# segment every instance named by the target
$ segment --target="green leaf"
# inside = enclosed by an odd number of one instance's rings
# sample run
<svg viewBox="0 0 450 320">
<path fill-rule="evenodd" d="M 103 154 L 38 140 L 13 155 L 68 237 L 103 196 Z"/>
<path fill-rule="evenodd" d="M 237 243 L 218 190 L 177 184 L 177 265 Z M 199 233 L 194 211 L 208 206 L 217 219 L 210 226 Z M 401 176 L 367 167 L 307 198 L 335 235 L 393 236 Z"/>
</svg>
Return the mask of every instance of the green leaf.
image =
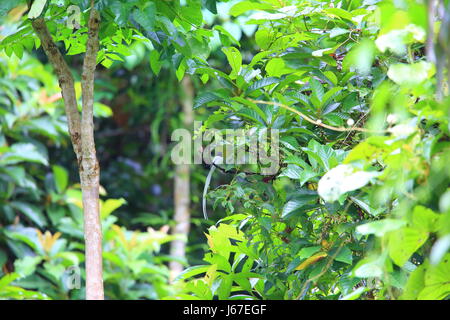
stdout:
<svg viewBox="0 0 450 320">
<path fill-rule="evenodd" d="M 301 148 L 296 138 L 292 136 L 283 136 L 280 138 L 280 142 L 286 147 L 294 151 L 298 151 L 302 149 Z"/>
<path fill-rule="evenodd" d="M 273 77 L 268 77 L 260 80 L 255 81 L 252 85 L 248 87 L 247 92 L 248 93 L 249 93 L 256 90 L 273 84 L 278 83 L 281 81 L 279 78 Z"/>
<path fill-rule="evenodd" d="M 291 179 L 300 179 L 302 171 L 298 166 L 292 165 L 288 165 L 286 169 L 284 169 L 282 173 L 281 172 L 280 177 L 285 176 Z"/>
<path fill-rule="evenodd" d="M 316 200 L 317 198 L 317 194 L 313 193 L 311 194 L 304 194 L 298 195 L 293 199 L 289 201 L 285 204 L 283 208 L 281 217 L 286 218 L 292 214 L 296 212 L 304 207 L 308 207 L 307 205 Z"/>
<path fill-rule="evenodd" d="M 20 275 L 14 272 L 7 274 L 0 278 L 0 292 L 4 290 L 3 289 L 15 280 L 21 277 L 20 276 Z"/>
<path fill-rule="evenodd" d="M 270 29 L 262 28 L 261 29 L 261 26 L 255 34 L 255 40 L 258 46 L 263 50 L 268 50 L 273 41 L 273 37 Z"/>
<path fill-rule="evenodd" d="M 266 71 L 269 76 L 279 77 L 283 75 L 291 72 L 290 70 L 285 67 L 285 63 L 283 59 L 279 58 L 275 58 L 270 60 L 267 64 L 265 68 Z"/>
<path fill-rule="evenodd" d="M 219 96 L 211 92 L 207 92 L 200 94 L 195 98 L 194 105 L 194 109 L 198 108 L 210 102 L 223 100 L 222 99 L 220 96 Z"/>
<path fill-rule="evenodd" d="M 205 6 L 211 13 L 216 14 L 217 14 L 217 11 L 216 0 L 205 0 Z"/>
<path fill-rule="evenodd" d="M 109 216 L 112 212 L 124 204 L 126 204 L 127 203 L 125 199 L 121 198 L 119 199 L 108 199 L 101 204 L 100 213 L 102 219 L 104 219 Z"/>
<path fill-rule="evenodd" d="M 389 256 L 393 259 L 394 263 L 401 267 L 406 263 L 413 253 L 423 245 L 428 238 L 428 233 L 421 230 L 407 227 L 403 227 L 403 228 L 394 232 L 389 235 L 389 240 L 388 244 Z"/>
<path fill-rule="evenodd" d="M 25 277 L 30 275 L 34 273 L 38 264 L 43 260 L 43 257 L 37 256 L 34 257 L 30 256 L 26 256 L 25 258 L 19 259 L 14 262 L 15 272 L 17 272 L 20 276 Z"/>
<path fill-rule="evenodd" d="M 375 45 L 373 41 L 368 39 L 362 39 L 358 44 L 354 46 L 344 59 L 343 64 L 343 69 L 348 70 L 351 66 L 355 67 L 358 72 L 363 75 L 369 75 L 375 56 Z"/>
<path fill-rule="evenodd" d="M 421 265 L 412 272 L 409 277 L 405 287 L 403 293 L 400 297 L 401 300 L 416 300 L 418 295 L 423 289 L 425 285 L 425 275 L 426 269 L 425 265 Z"/>
<path fill-rule="evenodd" d="M 52 168 L 55 184 L 58 192 L 61 193 L 65 190 L 68 184 L 68 172 L 62 167 L 57 165 L 53 165 Z"/>
<path fill-rule="evenodd" d="M 356 228 L 357 232 L 363 235 L 374 234 L 379 237 L 381 237 L 388 232 L 392 231 L 397 230 L 406 225 L 406 221 L 402 220 L 388 219 L 382 219 L 384 220 L 376 221 L 372 222 L 361 225 Z"/>
<path fill-rule="evenodd" d="M 373 216 L 377 216 L 386 210 L 386 208 L 382 206 L 377 206 L 379 207 L 374 208 L 369 205 L 369 201 L 366 199 L 364 199 L 364 201 L 355 197 L 350 197 L 351 200 L 362 209 L 368 213 Z"/>
<path fill-rule="evenodd" d="M 447 254 L 440 263 L 436 266 L 430 266 L 427 270 L 424 279 L 425 287 L 418 296 L 417 300 L 437 300 L 446 298 L 450 293 L 450 254 Z"/>
<path fill-rule="evenodd" d="M 354 276 L 361 278 L 380 277 L 383 275 L 383 270 L 386 257 L 384 254 L 379 256 L 373 256 L 365 258 L 358 263 L 355 267 L 353 271 Z"/>
<path fill-rule="evenodd" d="M 435 72 L 435 67 L 430 63 L 425 61 L 421 61 L 414 64 L 403 64 L 399 63 L 397 64 L 393 64 L 390 66 L 387 74 L 389 78 L 399 85 L 412 86 L 416 86 L 433 76 Z"/>
<path fill-rule="evenodd" d="M 46 155 L 42 154 L 34 144 L 30 143 L 16 143 L 10 146 L 9 151 L 0 156 L 0 163 L 12 164 L 24 161 L 31 162 L 42 163 L 40 164 L 48 165 L 48 161 Z"/>
<path fill-rule="evenodd" d="M 150 64 L 151 68 L 155 75 L 158 75 L 161 69 L 162 62 L 159 60 L 160 56 L 160 53 L 156 50 L 152 50 L 150 53 Z"/>
<path fill-rule="evenodd" d="M 341 35 L 346 34 L 350 32 L 350 30 L 337 27 L 332 29 L 331 29 L 329 33 L 330 38 L 333 38 Z"/>
<path fill-rule="evenodd" d="M 317 98 L 320 101 L 322 101 L 324 94 L 324 89 L 322 85 L 317 79 L 313 78 L 310 81 L 310 86 L 313 93 Z"/>
<path fill-rule="evenodd" d="M 22 213 L 35 223 L 41 228 L 47 225 L 47 221 L 46 221 L 45 217 L 41 211 L 41 209 L 33 205 L 27 203 L 16 201 L 10 203 L 11 206 Z"/>
<path fill-rule="evenodd" d="M 426 232 L 436 232 L 439 227 L 438 223 L 440 218 L 440 215 L 436 213 L 432 210 L 420 205 L 419 205 L 414 208 L 412 215 L 412 223 L 415 228 L 420 229 Z"/>
<path fill-rule="evenodd" d="M 242 58 L 241 54 L 239 50 L 233 47 L 228 47 L 230 48 L 223 48 L 222 50 L 226 56 L 229 63 L 232 69 L 230 76 L 233 79 L 235 79 L 239 73 L 242 65 Z"/>
<path fill-rule="evenodd" d="M 349 12 L 343 9 L 339 8 L 329 8 L 322 10 L 326 13 L 330 15 L 339 17 L 350 21 L 353 22 L 353 15 Z"/>
<path fill-rule="evenodd" d="M 256 104 L 241 97 L 236 97 L 232 99 L 244 105 L 245 106 L 244 108 L 248 107 L 254 111 L 263 119 L 264 123 L 267 123 L 267 116 L 265 112 Z M 241 109 L 238 111 L 242 112 L 243 110 Z"/>
<path fill-rule="evenodd" d="M 335 259 L 337 261 L 339 261 L 351 265 L 353 261 L 353 255 L 351 250 L 346 246 L 345 246 L 341 248 L 338 254 Z"/>
<path fill-rule="evenodd" d="M 201 26 L 203 21 L 201 1 L 199 0 L 187 0 L 187 5 L 183 7 L 179 8 L 182 10 L 180 10 L 181 16 L 191 23 L 197 26 Z"/>
<path fill-rule="evenodd" d="M 363 187 L 376 177 L 381 173 L 372 171 L 371 172 L 354 170 L 356 169 L 351 166 L 341 164 L 328 171 L 319 181 L 318 188 L 319 195 L 327 202 L 332 202 L 337 200 L 346 193 Z M 312 153 L 308 153 L 309 156 Z"/>
<path fill-rule="evenodd" d="M 322 247 L 320 246 L 310 246 L 312 247 L 307 247 L 303 248 L 299 251 L 298 256 L 301 259 L 306 259 L 310 257 L 314 254 L 320 251 Z"/>
<path fill-rule="evenodd" d="M 58 138 L 58 132 L 50 117 L 43 117 L 41 118 L 33 119 L 27 122 L 32 128 L 30 129 L 32 130 L 39 133 L 47 136 L 55 140 Z"/>
<path fill-rule="evenodd" d="M 28 16 L 29 19 L 34 19 L 38 18 L 42 14 L 47 2 L 47 0 L 34 0 L 29 11 Z"/>
<path fill-rule="evenodd" d="M 129 18 L 132 7 L 132 5 L 130 4 L 125 3 L 119 0 L 114 0 L 110 3 L 109 7 L 114 15 L 115 15 L 114 20 L 120 26 L 124 26 L 129 23 Z"/>
<path fill-rule="evenodd" d="M 284 206 L 282 211 L 282 215 L 281 217 L 283 218 L 287 216 L 298 209 L 299 209 L 305 205 L 306 204 L 304 201 L 300 200 L 290 200 L 292 201 L 288 201 Z"/>
<path fill-rule="evenodd" d="M 14 54 L 20 59 L 22 59 L 23 55 L 24 49 L 23 45 L 20 43 L 16 43 L 15 45 L 14 43 L 13 50 Z"/>
<path fill-rule="evenodd" d="M 145 31 L 150 32 L 154 31 L 154 27 L 156 16 L 156 8 L 154 3 L 152 2 L 147 2 L 146 8 L 142 9 L 134 9 L 132 15 L 134 19 Z"/>
<path fill-rule="evenodd" d="M 252 10 L 270 10 L 274 8 L 269 4 L 267 3 L 262 3 L 253 1 L 243 1 L 236 3 L 229 11 L 230 15 L 235 17 Z"/>
<path fill-rule="evenodd" d="M 199 265 L 191 267 L 190 267 L 186 269 L 175 278 L 174 281 L 177 281 L 183 279 L 187 279 L 192 277 L 206 272 L 210 267 L 210 265 Z"/>
</svg>

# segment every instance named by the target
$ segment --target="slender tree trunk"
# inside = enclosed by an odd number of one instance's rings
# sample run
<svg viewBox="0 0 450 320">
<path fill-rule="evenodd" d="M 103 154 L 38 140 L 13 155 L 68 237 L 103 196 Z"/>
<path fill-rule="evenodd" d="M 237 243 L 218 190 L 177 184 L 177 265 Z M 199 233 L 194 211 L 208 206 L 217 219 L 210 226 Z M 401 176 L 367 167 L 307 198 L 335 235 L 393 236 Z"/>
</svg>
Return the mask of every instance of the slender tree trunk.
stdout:
<svg viewBox="0 0 450 320">
<path fill-rule="evenodd" d="M 184 235 L 186 239 L 186 241 L 177 239 L 173 241 L 172 240 L 170 254 L 172 256 L 182 260 L 186 260 L 186 243 L 189 234 L 190 224 L 190 171 L 189 164 L 180 164 L 175 166 L 174 193 L 174 205 L 175 215 L 174 213 L 175 226 L 172 233 Z M 193 85 L 190 77 L 186 76 L 181 83 L 182 91 L 183 95 L 182 99 L 183 121 L 185 128 L 190 129 L 193 123 Z M 170 263 L 171 279 L 174 279 L 177 275 L 183 271 L 183 265 L 177 261 L 171 261 Z"/>
<path fill-rule="evenodd" d="M 86 52 L 83 65 L 82 80 L 82 112 L 81 119 L 78 111 L 73 77 L 68 66 L 53 40 L 43 18 L 32 20 L 32 25 L 41 42 L 43 49 L 53 66 L 58 79 L 64 101 L 65 110 L 68 120 L 69 133 L 78 164 L 82 191 L 84 219 L 85 251 L 86 279 L 86 300 L 99 300 L 104 299 L 102 271 L 102 234 L 99 213 L 99 167 L 95 150 L 93 117 L 94 77 L 98 48 L 98 35 L 100 20 L 100 16 L 94 7 L 94 1 L 91 1 L 91 8 L 89 20 L 88 38 L 86 46 Z"/>
<path fill-rule="evenodd" d="M 81 82 L 82 92 L 81 143 L 81 164 L 79 169 L 82 193 L 82 197 L 84 213 L 84 227 L 86 266 L 86 299 L 91 300 L 104 300 L 102 270 L 102 236 L 101 223 L 99 213 L 99 180 L 100 170 L 96 154 L 94 135 L 93 108 L 94 100 L 94 77 L 99 46 L 98 36 L 100 20 L 100 14 L 95 10 L 92 0 L 92 4 L 89 21 L 89 28 Z"/>
<path fill-rule="evenodd" d="M 442 100 L 448 93 L 450 89 L 450 77 L 449 73 L 450 69 L 450 31 L 449 33 L 450 25 L 450 1 L 445 8 L 444 3 L 440 3 L 439 13 L 442 17 L 441 21 L 440 30 L 438 34 L 438 40 L 435 47 L 436 49 L 436 63 L 437 93 L 437 99 Z M 447 75 L 447 80 L 445 84 L 445 75 Z M 445 93 L 445 85 L 448 87 Z"/>
<path fill-rule="evenodd" d="M 437 0 L 428 0 L 427 3 L 427 30 L 426 47 L 425 45 L 426 51 L 427 60 L 433 63 L 436 63 L 436 58 L 434 42 L 434 27 L 436 12 Z"/>
</svg>

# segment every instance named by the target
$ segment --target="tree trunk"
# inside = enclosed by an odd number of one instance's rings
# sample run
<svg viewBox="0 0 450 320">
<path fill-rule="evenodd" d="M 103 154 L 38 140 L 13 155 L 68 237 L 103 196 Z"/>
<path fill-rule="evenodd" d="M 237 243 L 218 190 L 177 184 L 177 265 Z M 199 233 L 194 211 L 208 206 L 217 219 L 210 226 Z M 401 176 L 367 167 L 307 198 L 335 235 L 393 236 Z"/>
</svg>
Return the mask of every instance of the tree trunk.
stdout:
<svg viewBox="0 0 450 320">
<path fill-rule="evenodd" d="M 427 35 L 425 49 L 426 47 L 426 52 L 427 60 L 433 63 L 436 63 L 436 58 L 434 42 L 434 30 L 435 18 L 436 12 L 437 0 L 428 0 L 427 3 Z"/>
<path fill-rule="evenodd" d="M 86 300 L 104 300 L 102 270 L 102 234 L 100 217 L 99 212 L 99 179 L 100 171 L 96 153 L 94 137 L 93 107 L 94 101 L 94 77 L 99 46 L 98 36 L 100 19 L 100 14 L 93 8 L 93 1 L 90 14 L 88 37 L 86 48 L 86 52 L 84 60 L 81 84 L 82 90 L 81 144 L 81 164 L 79 168 L 84 214 L 84 226 L 86 269 Z"/>
<path fill-rule="evenodd" d="M 175 225 L 172 234 L 183 235 L 186 240 L 179 240 L 179 239 L 172 241 L 171 246 L 170 255 L 178 259 L 185 260 L 186 258 L 186 242 L 188 238 L 190 226 L 190 168 L 189 164 L 180 164 L 175 166 L 174 191 L 174 215 Z M 183 122 L 185 128 L 190 129 L 193 123 L 193 85 L 191 79 L 187 76 L 181 81 L 182 93 L 182 108 L 184 117 Z M 183 271 L 183 265 L 177 261 L 170 261 L 170 278 L 173 280 L 177 275 Z"/>
<path fill-rule="evenodd" d="M 66 113 L 68 120 L 69 133 L 78 164 L 82 191 L 84 219 L 85 251 L 86 281 L 86 300 L 99 300 L 104 299 L 102 271 L 102 235 L 99 211 L 99 168 L 95 149 L 93 115 L 94 77 L 98 48 L 98 35 L 100 20 L 100 16 L 94 7 L 94 1 L 91 1 L 91 8 L 89 20 L 89 27 L 85 58 L 84 58 L 82 78 L 82 112 L 81 119 L 78 111 L 73 77 L 68 66 L 53 40 L 43 18 L 32 20 L 32 25 L 41 42 L 43 49 L 55 70 L 62 93 Z"/>
</svg>

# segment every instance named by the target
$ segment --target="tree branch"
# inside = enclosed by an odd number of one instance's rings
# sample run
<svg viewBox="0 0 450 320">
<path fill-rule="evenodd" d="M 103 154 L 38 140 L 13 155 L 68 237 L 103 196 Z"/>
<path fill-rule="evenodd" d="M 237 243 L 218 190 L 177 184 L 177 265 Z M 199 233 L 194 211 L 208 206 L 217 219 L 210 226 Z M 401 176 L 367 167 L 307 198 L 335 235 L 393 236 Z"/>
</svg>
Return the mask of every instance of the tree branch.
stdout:
<svg viewBox="0 0 450 320">
<path fill-rule="evenodd" d="M 31 21 L 32 26 L 40 40 L 45 53 L 53 66 L 58 79 L 64 101 L 65 110 L 68 121 L 69 132 L 73 147 L 78 161 L 80 161 L 81 151 L 81 126 L 80 115 L 78 111 L 73 76 L 67 64 L 63 58 L 59 50 L 54 42 L 43 18 L 39 18 Z"/>
<path fill-rule="evenodd" d="M 320 121 L 322 120 L 314 120 L 309 117 L 301 112 L 291 107 L 281 103 L 269 101 L 256 100 L 250 99 L 246 99 L 249 101 L 255 103 L 270 105 L 278 106 L 295 113 L 307 121 L 315 125 L 335 131 L 342 132 L 357 131 L 371 133 L 384 133 L 388 131 L 382 130 L 371 130 L 359 127 L 354 126 L 349 128 L 343 127 L 336 127 L 325 124 Z"/>
<path fill-rule="evenodd" d="M 89 24 L 88 38 L 86 46 L 86 51 L 84 59 L 81 83 L 82 93 L 81 140 L 81 148 L 83 161 L 87 166 L 83 166 L 83 178 L 85 183 L 90 183 L 89 173 L 94 172 L 97 165 L 94 136 L 93 108 L 94 100 L 94 78 L 96 66 L 97 55 L 99 47 L 98 34 L 99 30 L 100 16 L 98 12 L 94 7 L 92 2 L 92 6 L 89 19 Z"/>
</svg>

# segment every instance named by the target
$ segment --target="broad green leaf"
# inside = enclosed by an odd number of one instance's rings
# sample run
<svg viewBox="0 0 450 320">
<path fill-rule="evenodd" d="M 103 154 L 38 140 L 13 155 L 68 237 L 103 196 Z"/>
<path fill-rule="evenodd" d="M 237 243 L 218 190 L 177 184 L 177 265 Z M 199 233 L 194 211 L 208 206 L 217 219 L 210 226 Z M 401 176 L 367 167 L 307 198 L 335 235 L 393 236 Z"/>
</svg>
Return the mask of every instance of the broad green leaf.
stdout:
<svg viewBox="0 0 450 320">
<path fill-rule="evenodd" d="M 263 50 L 268 50 L 271 45 L 273 41 L 273 36 L 271 30 L 266 28 L 259 27 L 258 31 L 255 34 L 255 40 L 258 46 Z"/>
<path fill-rule="evenodd" d="M 211 92 L 204 92 L 206 93 L 199 94 L 195 99 L 194 105 L 194 109 L 198 108 L 210 102 L 217 101 L 222 99 L 221 97 Z"/>
<path fill-rule="evenodd" d="M 385 255 L 378 256 L 380 257 L 373 256 L 365 258 L 358 263 L 355 267 L 353 271 L 354 276 L 361 278 L 381 277 L 383 275 L 383 271 L 385 260 Z"/>
<path fill-rule="evenodd" d="M 422 230 L 408 227 L 404 227 L 400 229 L 393 232 L 389 235 L 389 241 L 388 245 L 389 255 L 396 264 L 401 267 L 406 263 L 413 253 L 417 251 L 425 242 L 428 238 L 428 233 Z"/>
<path fill-rule="evenodd" d="M 35 223 L 41 228 L 47 225 L 47 222 L 40 208 L 34 205 L 29 204 L 24 202 L 15 201 L 10 203 L 11 206 L 23 214 Z"/>
<path fill-rule="evenodd" d="M 284 60 L 280 58 L 275 58 L 270 60 L 267 64 L 265 69 L 269 77 L 270 76 L 279 77 L 292 71 L 288 69 L 285 66 Z"/>
<path fill-rule="evenodd" d="M 302 208 L 308 201 L 303 201 L 299 199 L 295 200 L 288 201 L 283 208 L 281 217 L 284 218 L 298 209 Z"/>
<path fill-rule="evenodd" d="M 68 182 L 68 174 L 67 170 L 62 167 L 57 165 L 53 165 L 52 168 L 55 184 L 58 192 L 61 193 L 67 188 Z"/>
<path fill-rule="evenodd" d="M 353 255 L 351 250 L 346 246 L 345 246 L 341 248 L 338 254 L 335 258 L 336 261 L 339 261 L 351 265 L 353 260 Z"/>
<path fill-rule="evenodd" d="M 412 64 L 393 64 L 390 66 L 387 74 L 389 78 L 399 85 L 415 86 L 423 82 L 429 78 L 434 75 L 435 69 L 431 63 L 423 61 Z"/>
<path fill-rule="evenodd" d="M 339 165 L 326 173 L 319 181 L 318 190 L 319 194 L 325 201 L 330 202 L 336 201 L 339 198 L 346 193 L 363 187 L 380 174 L 379 172 L 375 172 L 359 171 L 348 165 Z"/>
<path fill-rule="evenodd" d="M 223 48 L 222 50 L 226 56 L 229 63 L 232 69 L 230 76 L 233 79 L 235 79 L 239 73 L 242 65 L 242 58 L 241 54 L 239 50 L 233 47 L 228 47 L 230 48 Z"/>
<path fill-rule="evenodd" d="M 285 176 L 291 179 L 300 179 L 302 171 L 302 169 L 295 165 L 288 165 L 286 169 L 284 169 L 280 175 L 280 177 L 283 176 Z"/>
<path fill-rule="evenodd" d="M 175 278 L 174 281 L 177 281 L 183 279 L 187 279 L 200 274 L 204 273 L 209 269 L 209 265 L 199 265 L 191 267 L 190 267 L 186 269 Z"/>
<path fill-rule="evenodd" d="M 425 285 L 425 277 L 426 267 L 425 265 L 421 265 L 412 272 L 409 277 L 405 287 L 403 291 L 403 293 L 400 297 L 401 300 L 416 300 L 419 294 L 423 289 Z"/>
<path fill-rule="evenodd" d="M 203 21 L 202 8 L 201 1 L 199 0 L 188 0 L 186 1 L 187 5 L 181 8 L 180 12 L 183 18 L 184 18 L 189 22 L 197 26 L 201 26 Z"/>
<path fill-rule="evenodd" d="M 303 248 L 300 250 L 298 255 L 300 259 L 306 259 L 310 257 L 314 254 L 321 250 L 322 247 L 320 246 L 310 246 L 312 247 L 307 247 Z"/>
<path fill-rule="evenodd" d="M 344 59 L 343 64 L 343 68 L 347 70 L 352 66 L 362 75 L 369 75 L 375 56 L 375 46 L 373 41 L 368 39 L 363 39 L 358 44 L 354 46 Z"/>
<path fill-rule="evenodd" d="M 15 280 L 21 277 L 20 276 L 20 275 L 14 272 L 7 274 L 1 277 L 0 280 L 0 290 L 1 292 L 4 288 Z"/>
<path fill-rule="evenodd" d="M 10 164 L 14 164 L 20 162 L 26 161 L 29 162 L 35 162 L 40 163 L 46 165 L 48 164 L 47 156 L 41 153 L 35 145 L 31 143 L 16 143 L 10 146 L 10 150 L 2 155 L 0 155 L 0 163 Z"/>
<path fill-rule="evenodd" d="M 236 97 L 232 99 L 240 103 L 256 112 L 261 118 L 266 124 L 267 122 L 267 116 L 265 112 L 256 104 L 246 99 L 240 97 Z M 242 112 L 242 109 L 239 111 Z"/>
<path fill-rule="evenodd" d="M 329 33 L 330 38 L 333 38 L 341 35 L 346 34 L 350 32 L 350 30 L 341 28 L 340 27 L 336 27 L 332 29 L 331 29 Z"/>
<path fill-rule="evenodd" d="M 30 275 L 34 273 L 38 264 L 43 260 L 43 257 L 37 256 L 31 257 L 33 256 L 26 256 L 25 258 L 19 259 L 14 262 L 15 270 L 20 276 L 25 277 Z"/>
<path fill-rule="evenodd" d="M 375 217 L 382 213 L 386 210 L 386 208 L 382 206 L 373 207 L 369 204 L 370 202 L 366 199 L 359 199 L 355 197 L 350 197 L 351 201 L 352 201 L 362 209 L 371 215 Z"/>
<path fill-rule="evenodd" d="M 310 86 L 313 93 L 317 98 L 319 101 L 320 102 L 322 101 L 324 94 L 324 89 L 322 85 L 317 79 L 313 78 L 310 81 Z"/>
<path fill-rule="evenodd" d="M 47 0 L 34 0 L 28 13 L 28 18 L 31 19 L 35 19 L 39 17 L 42 14 L 47 2 Z"/>
<path fill-rule="evenodd" d="M 154 31 L 154 28 L 156 16 L 156 8 L 154 3 L 152 2 L 147 2 L 145 8 L 141 9 L 134 9 L 132 15 L 134 19 L 145 31 L 150 32 Z"/>
<path fill-rule="evenodd" d="M 302 149 L 301 148 L 298 142 L 295 137 L 291 136 L 283 136 L 280 138 L 280 142 L 286 147 L 294 151 L 298 151 Z"/>
<path fill-rule="evenodd" d="M 401 228 L 406 225 L 406 221 L 402 220 L 388 219 L 383 219 L 383 220 L 371 222 L 358 226 L 356 229 L 357 232 L 364 235 L 373 234 L 379 237 L 381 237 L 388 232 L 400 229 Z"/>
<path fill-rule="evenodd" d="M 252 10 L 268 10 L 273 9 L 272 5 L 271 5 L 267 3 L 263 3 L 252 1 L 243 1 L 236 3 L 229 11 L 230 15 L 235 17 Z"/>
<path fill-rule="evenodd" d="M 339 17 L 350 21 L 353 22 L 353 15 L 349 12 L 343 9 L 339 8 L 329 8 L 322 10 L 326 13 L 330 15 Z"/>
<path fill-rule="evenodd" d="M 108 199 L 105 201 L 101 203 L 100 212 L 101 218 L 104 219 L 110 215 L 113 211 L 122 206 L 122 205 L 127 203 L 125 199 L 121 198 L 119 199 Z"/>
<path fill-rule="evenodd" d="M 440 263 L 436 266 L 430 266 L 427 270 L 424 278 L 425 286 L 418 296 L 417 300 L 434 300 L 443 299 L 450 294 L 450 254 L 447 254 Z"/>
<path fill-rule="evenodd" d="M 247 92 L 248 93 L 249 93 L 258 89 L 280 82 L 280 79 L 275 77 L 268 77 L 260 80 L 255 81 L 252 85 L 248 87 Z"/>
<path fill-rule="evenodd" d="M 426 232 L 436 232 L 439 226 L 438 223 L 441 216 L 432 210 L 427 208 L 419 205 L 414 208 L 412 215 L 412 223 L 415 228 L 420 229 Z"/>
</svg>

